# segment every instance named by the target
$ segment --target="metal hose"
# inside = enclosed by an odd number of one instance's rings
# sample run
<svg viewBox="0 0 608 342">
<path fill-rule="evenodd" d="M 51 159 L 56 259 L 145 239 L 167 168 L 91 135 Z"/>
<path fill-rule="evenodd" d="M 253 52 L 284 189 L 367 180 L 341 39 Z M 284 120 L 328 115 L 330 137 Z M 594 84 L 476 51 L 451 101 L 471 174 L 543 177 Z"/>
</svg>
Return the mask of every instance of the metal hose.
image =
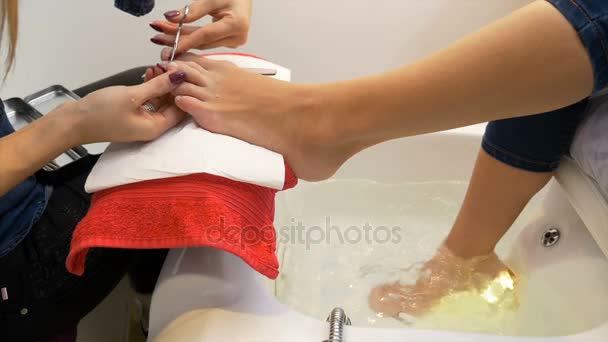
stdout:
<svg viewBox="0 0 608 342">
<path fill-rule="evenodd" d="M 326 321 L 330 323 L 329 334 L 329 339 L 322 341 L 325 342 L 344 342 L 344 325 L 351 325 L 350 319 L 346 315 L 342 308 L 336 307 L 338 308 L 334 308 L 328 317 Z"/>
</svg>

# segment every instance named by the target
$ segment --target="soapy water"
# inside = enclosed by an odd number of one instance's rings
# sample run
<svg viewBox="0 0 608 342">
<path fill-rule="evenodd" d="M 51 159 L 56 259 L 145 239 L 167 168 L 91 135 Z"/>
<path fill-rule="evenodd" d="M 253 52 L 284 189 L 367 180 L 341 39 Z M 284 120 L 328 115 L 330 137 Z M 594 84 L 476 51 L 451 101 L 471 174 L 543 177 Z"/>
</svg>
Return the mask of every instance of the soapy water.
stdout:
<svg viewBox="0 0 608 342">
<path fill-rule="evenodd" d="M 517 288 L 513 289 L 512 279 L 503 273 L 483 289 L 457 292 L 444 298 L 426 314 L 416 317 L 400 315 L 401 319 L 385 318 L 369 309 L 368 295 L 373 287 L 383 283 L 399 281 L 403 284 L 414 284 L 422 267 L 433 256 L 449 231 L 463 199 L 467 186 L 467 182 L 449 181 L 389 185 L 366 181 L 345 181 L 336 180 L 315 184 L 305 183 L 281 196 L 277 202 L 277 213 L 275 221 L 279 236 L 277 252 L 281 263 L 281 273 L 274 285 L 276 298 L 304 314 L 324 320 L 334 307 L 341 306 L 355 325 L 386 328 L 409 327 L 469 331 L 511 335 L 530 334 L 547 335 L 549 331 L 525 328 L 526 320 L 517 319 L 518 308 L 517 290 L 526 284 L 524 279 L 517 279 Z"/>
</svg>

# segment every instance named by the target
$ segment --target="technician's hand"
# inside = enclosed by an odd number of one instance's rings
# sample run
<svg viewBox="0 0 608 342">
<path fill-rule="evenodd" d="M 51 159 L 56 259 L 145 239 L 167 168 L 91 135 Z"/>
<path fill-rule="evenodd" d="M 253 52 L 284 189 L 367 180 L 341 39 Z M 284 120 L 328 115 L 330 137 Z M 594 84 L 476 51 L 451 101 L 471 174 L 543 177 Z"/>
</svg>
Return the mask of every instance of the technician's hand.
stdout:
<svg viewBox="0 0 608 342">
<path fill-rule="evenodd" d="M 191 3 L 186 22 L 191 23 L 207 15 L 212 16 L 212 23 L 204 26 L 183 25 L 177 53 L 182 53 L 192 49 L 208 49 L 218 47 L 226 47 L 235 48 L 244 44 L 247 40 L 251 16 L 251 0 L 196 0 Z M 162 33 L 155 36 L 150 40 L 155 44 L 169 46 L 161 52 L 161 60 L 169 60 L 178 25 L 183 16 L 183 9 L 165 12 L 166 21 L 155 21 L 149 26 Z"/>
<path fill-rule="evenodd" d="M 73 119 L 76 120 L 75 129 L 80 137 L 80 143 L 100 142 L 104 141 L 117 142 L 146 141 L 154 139 L 181 121 L 185 116 L 184 112 L 171 103 L 161 100 L 186 79 L 186 73 L 171 66 L 168 71 L 140 85 L 127 87 L 123 86 L 108 87 L 91 93 L 78 102 L 69 104 L 74 110 L 68 111 L 73 113 Z M 157 108 L 157 112 L 150 112 L 141 107 L 145 102 L 150 102 Z M 146 72 L 149 79 L 150 72 Z"/>
</svg>

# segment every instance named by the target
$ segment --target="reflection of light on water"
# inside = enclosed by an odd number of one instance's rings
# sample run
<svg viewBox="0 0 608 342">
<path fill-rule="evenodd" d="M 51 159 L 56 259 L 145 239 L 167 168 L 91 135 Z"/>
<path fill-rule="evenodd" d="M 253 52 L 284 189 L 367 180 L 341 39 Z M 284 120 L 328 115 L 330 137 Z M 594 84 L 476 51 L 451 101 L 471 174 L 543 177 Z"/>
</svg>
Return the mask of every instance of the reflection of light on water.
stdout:
<svg viewBox="0 0 608 342">
<path fill-rule="evenodd" d="M 483 292 L 482 296 L 486 301 L 492 304 L 497 302 L 498 301 L 498 297 L 492 293 L 492 289 L 493 288 L 489 287 Z"/>
<path fill-rule="evenodd" d="M 503 288 L 513 290 L 514 288 L 514 282 L 509 272 L 503 271 L 498 278 L 500 283 Z"/>
<path fill-rule="evenodd" d="M 409 327 L 482 332 L 496 334 L 527 335 L 531 329 L 538 329 L 539 325 L 527 319 L 518 320 L 518 291 L 525 287 L 521 278 L 512 279 L 508 272 L 480 282 L 471 283 L 468 291 L 455 292 L 445 297 L 425 315 L 418 317 L 400 314 L 400 319 L 379 316 L 369 307 L 368 296 L 372 288 L 379 284 L 398 280 L 403 284 L 415 284 L 423 263 L 432 258 L 450 230 L 457 214 L 458 206 L 466 191 L 466 183 L 447 182 L 394 184 L 387 185 L 357 181 L 333 181 L 323 183 L 305 184 L 282 194 L 284 201 L 278 200 L 276 226 L 291 225 L 291 219 L 295 217 L 308 227 L 324 225 L 327 217 L 331 215 L 331 222 L 342 229 L 367 222 L 375 226 L 401 226 L 399 239 L 388 243 L 368 243 L 364 239 L 357 243 L 349 243 L 336 238 L 312 246 L 309 250 L 304 243 L 293 243 L 288 240 L 279 240 L 279 249 L 285 250 L 281 263 L 281 272 L 276 285 L 276 296 L 283 302 L 303 313 L 324 320 L 333 307 L 340 306 L 344 308 L 354 325 L 393 328 Z M 494 304 L 487 300 L 491 295 L 496 297 Z M 541 335 L 554 329 L 548 325 Z M 488 289 L 492 282 L 497 288 Z M 446 201 L 437 201 L 438 196 Z"/>
<path fill-rule="evenodd" d="M 413 326 L 419 328 L 434 328 L 439 327 L 443 329 L 500 334 L 509 334 L 516 330 L 515 323 L 519 304 L 516 281 L 506 270 L 493 279 L 488 279 L 481 288 L 455 292 L 443 298 L 428 313 L 416 318 Z"/>
<path fill-rule="evenodd" d="M 502 271 L 498 277 L 491 281 L 487 288 L 483 291 L 481 295 L 488 303 L 493 304 L 498 302 L 500 296 L 503 295 L 506 290 L 514 290 L 514 282 L 511 276 L 508 271 Z"/>
</svg>

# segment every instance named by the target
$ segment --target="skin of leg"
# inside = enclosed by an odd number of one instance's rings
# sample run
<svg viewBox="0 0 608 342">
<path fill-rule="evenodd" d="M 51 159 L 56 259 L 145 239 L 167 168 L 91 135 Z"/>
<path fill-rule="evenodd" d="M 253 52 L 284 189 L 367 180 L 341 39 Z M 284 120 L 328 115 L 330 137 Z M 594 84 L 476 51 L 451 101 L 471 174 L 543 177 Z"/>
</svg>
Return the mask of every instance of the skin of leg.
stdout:
<svg viewBox="0 0 608 342">
<path fill-rule="evenodd" d="M 563 108 L 588 96 L 592 91 L 593 84 L 592 67 L 587 53 L 576 32 L 558 10 L 545 1 L 537 1 L 492 24 L 427 58 L 392 72 L 355 81 L 340 87 L 329 85 L 336 88 L 327 92 L 339 94 L 336 98 L 337 108 L 349 107 L 348 111 L 336 109 L 336 113 L 347 112 L 350 119 L 340 121 L 351 124 L 344 129 L 347 138 L 361 140 L 368 138 L 370 144 L 401 137 L 425 133 L 499 119 L 535 114 Z M 560 56 L 560 61 L 555 61 L 555 56 Z"/>
<path fill-rule="evenodd" d="M 203 98 L 187 91 L 176 90 L 176 104 L 194 117 L 201 126 L 211 131 L 236 137 L 281 153 L 301 179 L 313 181 L 328 178 L 351 156 L 372 145 L 392 139 L 447 129 L 504 118 L 536 114 L 564 107 L 587 97 L 593 90 L 593 71 L 588 55 L 577 33 L 557 9 L 545 1 L 536 1 L 442 50 L 417 62 L 392 71 L 355 80 L 316 85 L 291 84 L 247 72 L 223 62 L 200 59 L 207 72 Z"/>
<path fill-rule="evenodd" d="M 373 289 L 369 298 L 370 306 L 376 311 L 387 316 L 397 316 L 402 312 L 415 315 L 423 314 L 440 299 L 451 292 L 482 286 L 485 281 L 495 278 L 500 272 L 509 270 L 498 258 L 493 251 L 497 243 L 510 227 L 532 197 L 545 186 L 552 176 L 553 172 L 537 173 L 515 168 L 495 159 L 484 151 L 480 149 L 468 189 L 456 220 L 447 238 L 435 257 L 428 261 L 423 268 L 423 274 L 414 285 L 404 286 L 398 283 L 383 284 Z"/>
<path fill-rule="evenodd" d="M 517 218 L 532 197 L 545 186 L 552 176 L 553 172 L 532 172 L 516 168 L 497 160 L 484 151 L 480 149 L 466 195 L 454 224 L 445 242 L 446 247 L 457 256 L 464 258 L 470 258 L 492 253 L 496 245 Z"/>
</svg>

